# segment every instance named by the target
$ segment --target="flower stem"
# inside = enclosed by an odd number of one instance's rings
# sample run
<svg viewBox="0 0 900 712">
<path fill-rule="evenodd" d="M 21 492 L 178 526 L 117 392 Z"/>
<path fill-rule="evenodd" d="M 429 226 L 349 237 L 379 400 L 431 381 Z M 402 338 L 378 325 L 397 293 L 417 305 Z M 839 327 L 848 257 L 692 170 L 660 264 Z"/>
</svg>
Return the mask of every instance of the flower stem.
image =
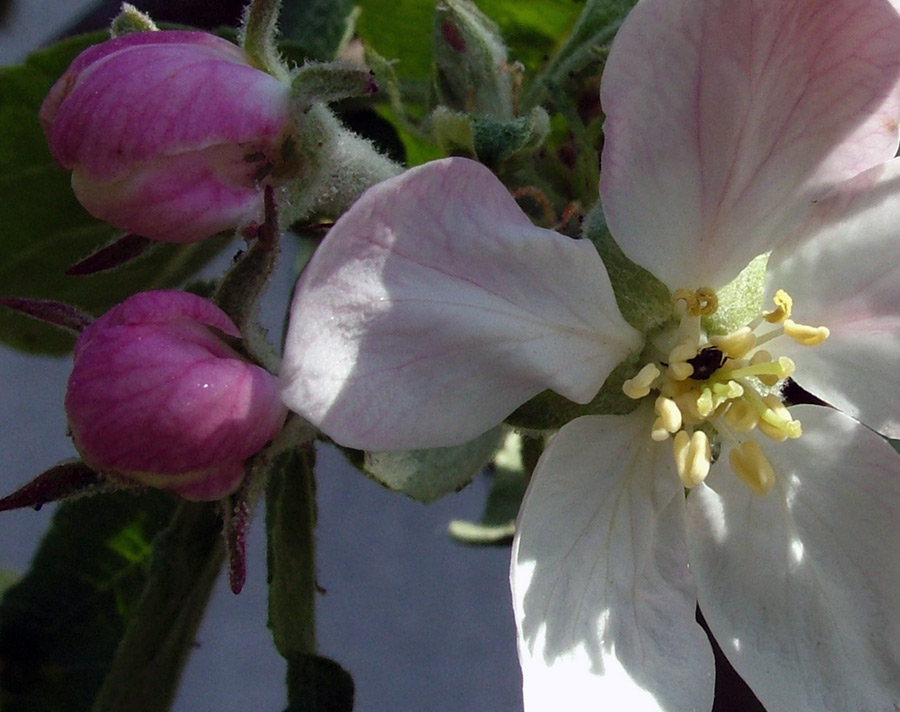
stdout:
<svg viewBox="0 0 900 712">
<path fill-rule="evenodd" d="M 197 631 L 224 558 L 224 549 L 220 523 L 213 503 L 184 502 L 177 509 L 169 525 L 156 541 L 149 579 L 129 625 L 119 645 L 110 670 L 92 708 L 92 712 L 164 712 L 170 708 L 186 660 L 193 647 Z"/>
<path fill-rule="evenodd" d="M 314 467 L 315 453 L 311 444 L 282 453 L 271 472 L 267 495 L 267 508 L 269 603 L 268 623 L 277 649 L 287 662 L 288 702 L 293 703 L 309 698 L 307 664 L 316 651 L 315 618 L 315 598 L 317 590 L 315 567 L 315 530 L 316 516 Z"/>
</svg>

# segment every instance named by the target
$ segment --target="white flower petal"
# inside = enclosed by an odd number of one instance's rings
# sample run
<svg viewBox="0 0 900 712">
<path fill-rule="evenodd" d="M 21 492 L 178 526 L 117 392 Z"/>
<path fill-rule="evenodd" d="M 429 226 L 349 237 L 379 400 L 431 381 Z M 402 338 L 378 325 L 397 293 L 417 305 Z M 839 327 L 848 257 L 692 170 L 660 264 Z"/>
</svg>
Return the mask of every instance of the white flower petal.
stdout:
<svg viewBox="0 0 900 712">
<path fill-rule="evenodd" d="M 843 184 L 815 207 L 815 225 L 810 227 L 815 236 L 802 245 L 788 245 L 772 254 L 767 280 L 770 294 L 780 287 L 794 298 L 794 319 L 802 323 L 827 326 L 831 333 L 827 341 L 817 347 L 805 347 L 782 339 L 771 349 L 794 359 L 798 367 L 794 377 L 807 390 L 887 436 L 900 438 L 900 369 L 897 364 L 900 345 L 900 160 L 894 159 Z"/>
<path fill-rule="evenodd" d="M 282 375 L 284 402 L 343 445 L 371 450 L 392 450 L 456 445 L 473 438 L 499 422 L 522 403 L 548 387 L 579 403 L 592 399 L 613 367 L 640 345 L 640 336 L 620 316 L 606 272 L 593 245 L 533 226 L 498 179 L 480 164 L 464 159 L 447 159 L 422 166 L 370 188 L 333 227 L 300 279 L 291 311 Z"/>
<path fill-rule="evenodd" d="M 898 76 L 900 72 L 900 16 L 888 2 L 877 0 L 642 0 L 625 20 L 615 40 L 604 73 L 601 94 L 606 115 L 601 192 L 608 225 L 625 253 L 673 288 L 720 287 L 793 226 L 811 202 L 833 184 L 894 156 L 898 142 Z"/>
<path fill-rule="evenodd" d="M 630 712 L 708 710 L 712 705 L 714 661 L 707 637 L 695 620 L 696 596 L 688 568 L 684 537 L 684 495 L 673 464 L 670 446 L 649 441 L 650 407 L 626 416 L 587 416 L 568 423 L 553 439 L 536 469 L 518 520 L 511 574 L 527 712 L 545 712 L 618 709 Z"/>
<path fill-rule="evenodd" d="M 765 497 L 754 496 L 720 460 L 705 482 L 709 485 L 695 488 L 688 497 L 688 537 L 691 567 L 696 578 L 701 610 L 728 658 L 767 709 L 798 712 L 895 710 L 900 701 L 900 562 L 897 551 L 900 534 L 900 457 L 883 439 L 839 411 L 818 406 L 799 406 L 791 411 L 804 425 L 801 439 L 772 445 L 765 451 L 776 471 L 777 485 Z"/>
</svg>

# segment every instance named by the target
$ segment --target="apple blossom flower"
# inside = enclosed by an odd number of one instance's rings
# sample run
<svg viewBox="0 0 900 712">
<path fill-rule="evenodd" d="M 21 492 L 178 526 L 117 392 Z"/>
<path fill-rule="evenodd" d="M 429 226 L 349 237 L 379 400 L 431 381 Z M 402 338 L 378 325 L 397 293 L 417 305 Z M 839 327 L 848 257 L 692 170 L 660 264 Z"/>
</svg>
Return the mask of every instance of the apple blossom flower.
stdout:
<svg viewBox="0 0 900 712">
<path fill-rule="evenodd" d="M 72 171 L 72 186 L 77 198 L 91 214 L 124 230 L 158 241 L 181 243 L 195 242 L 221 231 L 258 224 L 263 221 L 263 186 L 271 181 L 290 152 L 289 86 L 255 67 L 241 48 L 208 33 L 183 31 L 156 31 L 127 34 L 91 47 L 80 54 L 51 89 L 39 113 L 53 155 L 60 165 Z"/>
<path fill-rule="evenodd" d="M 65 404 L 72 438 L 86 464 L 100 473 L 175 492 L 191 500 L 215 500 L 232 492 L 244 478 L 245 462 L 279 432 L 287 414 L 278 397 L 277 381 L 270 373 L 244 359 L 228 342 L 240 338 L 240 332 L 226 314 L 209 301 L 189 293 L 174 291 L 151 291 L 132 296 L 96 320 L 81 333 L 74 348 L 74 367 L 68 382 Z"/>
<path fill-rule="evenodd" d="M 372 188 L 336 223 L 297 284 L 282 373 L 283 400 L 343 445 L 369 449 L 400 449 L 458 444 L 495 424 L 547 387 L 578 403 L 589 403 L 619 363 L 634 364 L 634 375 L 619 385 L 636 407 L 627 415 L 589 414 L 565 424 L 548 445 L 532 477 L 518 520 L 511 570 L 526 710 L 704 710 L 712 706 L 714 664 L 709 642 L 695 619 L 697 603 L 728 658 L 769 710 L 894 710 L 900 703 L 900 557 L 900 457 L 881 436 L 898 437 L 900 318 L 900 162 L 896 159 L 900 110 L 900 15 L 887 0 L 640 0 L 623 24 L 610 52 L 600 92 L 607 115 L 600 191 L 606 222 L 626 257 L 653 274 L 672 298 L 662 313 L 643 293 L 616 293 L 593 245 L 534 227 L 488 170 L 464 159 L 439 160 Z M 645 305 L 653 317 L 637 329 L 619 314 L 617 299 Z M 789 377 L 832 407 L 785 403 Z"/>
</svg>

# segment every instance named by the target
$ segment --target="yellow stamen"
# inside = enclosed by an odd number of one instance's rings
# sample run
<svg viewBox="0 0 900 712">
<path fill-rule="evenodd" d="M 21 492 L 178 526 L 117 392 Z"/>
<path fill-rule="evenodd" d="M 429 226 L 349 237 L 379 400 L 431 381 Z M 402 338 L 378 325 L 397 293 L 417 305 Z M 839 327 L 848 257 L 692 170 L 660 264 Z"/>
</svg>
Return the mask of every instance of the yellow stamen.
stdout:
<svg viewBox="0 0 900 712">
<path fill-rule="evenodd" d="M 676 433 L 682 426 L 683 421 L 681 411 L 673 400 L 666 397 L 661 396 L 656 399 L 655 406 L 655 410 L 659 417 L 661 424 L 668 433 Z"/>
<path fill-rule="evenodd" d="M 683 342 L 671 350 L 668 356 L 668 373 L 675 381 L 682 381 L 690 377 L 694 371 L 694 366 L 686 362 L 687 360 L 696 356 L 697 352 L 696 345 L 691 342 Z"/>
<path fill-rule="evenodd" d="M 753 354 L 750 360 L 750 365 L 755 366 L 764 363 L 768 363 L 772 362 L 772 356 L 767 350 L 759 350 Z M 775 385 L 779 380 L 777 375 L 771 374 L 757 374 L 756 377 L 765 385 L 770 387 Z"/>
<path fill-rule="evenodd" d="M 718 305 L 718 299 L 715 290 L 709 287 L 702 287 L 694 291 L 684 288 L 676 290 L 673 294 L 673 302 L 684 301 L 686 306 L 686 313 L 691 316 L 708 316 L 713 314 L 717 311 Z"/>
<path fill-rule="evenodd" d="M 786 291 L 778 289 L 773 299 L 776 308 L 772 312 L 763 312 L 763 318 L 770 323 L 781 323 L 790 317 L 792 308 L 792 299 Z"/>
<path fill-rule="evenodd" d="M 757 495 L 764 495 L 772 489 L 775 481 L 774 470 L 759 446 L 755 441 L 750 440 L 744 443 L 739 447 L 732 449 L 729 455 L 729 461 L 733 470 L 750 489 Z"/>
<path fill-rule="evenodd" d="M 700 484 L 706 477 L 710 468 L 711 455 L 709 441 L 705 432 L 699 430 L 690 435 L 682 429 L 675 436 L 673 443 L 673 452 L 677 470 L 682 483 L 685 487 L 690 488 Z"/>
<path fill-rule="evenodd" d="M 644 397 L 649 394 L 653 383 L 660 375 L 659 368 L 653 363 L 648 363 L 631 379 L 626 380 L 622 386 L 623 391 L 627 397 L 637 400 Z"/>
<path fill-rule="evenodd" d="M 718 299 L 716 293 L 712 288 L 706 287 L 701 287 L 695 291 L 697 302 L 697 313 L 693 316 L 708 316 L 713 314 L 717 311 L 718 303 Z"/>
<path fill-rule="evenodd" d="M 743 358 L 756 344 L 756 336 L 750 328 L 746 326 L 726 335 L 714 336 L 710 338 L 710 344 L 722 351 L 724 355 L 730 358 L 735 359 Z"/>
<path fill-rule="evenodd" d="M 759 421 L 759 415 L 755 408 L 744 399 L 733 401 L 724 415 L 725 422 L 729 428 L 738 432 L 749 432 L 755 428 Z"/>
<path fill-rule="evenodd" d="M 830 336 L 830 330 L 823 326 L 815 327 L 796 323 L 789 319 L 784 320 L 784 334 L 795 340 L 798 343 L 805 346 L 812 346 L 821 344 Z"/>
<path fill-rule="evenodd" d="M 772 439 L 780 442 L 788 438 L 798 438 L 802 433 L 802 427 L 800 421 L 792 419 L 787 408 L 775 394 L 769 394 L 760 400 L 763 407 L 760 412 L 760 420 L 758 424 L 759 430 Z"/>
</svg>

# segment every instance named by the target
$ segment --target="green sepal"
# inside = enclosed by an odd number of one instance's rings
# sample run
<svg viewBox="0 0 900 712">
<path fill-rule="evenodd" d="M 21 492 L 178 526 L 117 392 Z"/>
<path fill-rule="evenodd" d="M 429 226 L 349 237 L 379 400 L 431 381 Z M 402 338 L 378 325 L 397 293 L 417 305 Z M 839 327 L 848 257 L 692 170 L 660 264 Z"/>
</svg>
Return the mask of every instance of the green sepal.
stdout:
<svg viewBox="0 0 900 712">
<path fill-rule="evenodd" d="M 718 308 L 714 314 L 703 318 L 702 322 L 705 329 L 711 334 L 722 334 L 729 333 L 748 324 L 760 314 L 765 293 L 765 272 L 769 255 L 764 254 L 755 258 L 737 277 L 724 287 L 717 290 Z"/>
<path fill-rule="evenodd" d="M 137 32 L 154 31 L 159 29 L 155 23 L 149 15 L 141 12 L 134 6 L 128 3 L 123 3 L 119 13 L 112 21 L 110 28 L 110 33 L 112 37 L 118 37 Z"/>
<path fill-rule="evenodd" d="M 432 136 L 444 154 L 454 156 L 461 156 L 476 158 L 473 124 L 472 117 L 467 114 L 452 111 L 444 107 L 437 107 L 432 113 L 429 120 Z"/>
<path fill-rule="evenodd" d="M 629 324 L 642 333 L 646 333 L 662 325 L 672 317 L 673 313 L 672 297 L 669 289 L 646 269 L 636 264 L 626 257 L 608 230 L 599 202 L 584 220 L 583 235 L 595 245 L 605 266 L 616 297 L 617 304 L 622 315 Z"/>
<path fill-rule="evenodd" d="M 139 495 L 121 492 L 71 501 L 60 505 L 26 575 L 5 591 L 0 608 L 0 708 L 20 712 L 84 712 L 89 709 L 112 662 L 117 646 L 137 606 L 151 571 L 152 539 L 167 526 L 177 504 L 176 499 L 153 490 Z"/>
<path fill-rule="evenodd" d="M 403 493 L 412 498 L 425 503 L 432 502 L 448 494 L 458 491 L 470 483 L 473 478 L 489 461 L 501 443 L 503 435 L 502 429 L 497 427 L 466 443 L 451 447 L 405 451 L 375 452 L 365 453 L 362 468 L 366 474 L 388 488 Z"/>
<path fill-rule="evenodd" d="M 474 116 L 472 120 L 472 129 L 474 149 L 479 160 L 489 167 L 495 168 L 508 159 L 527 155 L 541 147 L 550 132 L 550 122 L 546 111 L 540 107 L 536 107 L 527 115 L 516 119 L 503 121 L 480 115 Z"/>
<path fill-rule="evenodd" d="M 330 103 L 353 97 L 357 97 L 374 93 L 376 87 L 372 72 L 356 65 L 342 62 L 317 63 L 306 64 L 297 69 L 291 81 L 291 100 L 294 111 L 303 112 L 311 105 L 317 103 Z"/>
</svg>

